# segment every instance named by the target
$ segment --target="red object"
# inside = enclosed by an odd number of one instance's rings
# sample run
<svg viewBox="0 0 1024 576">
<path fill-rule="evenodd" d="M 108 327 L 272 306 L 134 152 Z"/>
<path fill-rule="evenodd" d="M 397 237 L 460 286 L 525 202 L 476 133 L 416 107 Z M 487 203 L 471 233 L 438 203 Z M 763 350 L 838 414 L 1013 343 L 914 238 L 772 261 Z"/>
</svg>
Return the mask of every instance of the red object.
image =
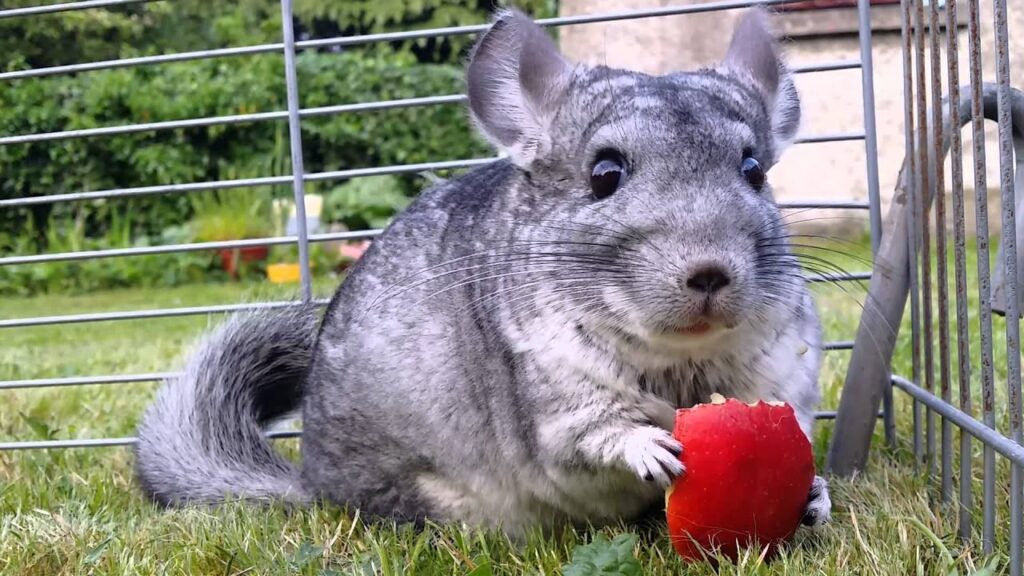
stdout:
<svg viewBox="0 0 1024 576">
<path fill-rule="evenodd" d="M 793 2 L 788 2 L 775 6 L 775 10 L 782 12 L 790 11 L 817 10 L 835 8 L 857 8 L 857 0 L 797 0 Z M 899 4 L 901 0 L 870 0 L 869 5 L 878 5 Z"/>
<path fill-rule="evenodd" d="M 266 246 L 251 246 L 235 249 L 221 249 L 219 252 L 223 269 L 232 277 L 236 277 L 239 259 L 245 262 L 260 261 L 266 259 L 269 253 L 269 248 Z"/>
<path fill-rule="evenodd" d="M 724 400 L 720 396 L 711 403 L 677 411 L 674 435 L 683 445 L 682 461 L 687 469 L 666 494 L 666 510 L 669 534 L 676 551 L 684 558 L 692 561 L 713 558 L 715 549 L 735 561 L 739 548 L 755 544 L 761 548 L 769 547 L 767 558 L 773 556 L 779 545 L 790 539 L 800 525 L 815 474 L 813 451 L 790 406 L 782 403 L 749 405 L 734 399 Z"/>
</svg>

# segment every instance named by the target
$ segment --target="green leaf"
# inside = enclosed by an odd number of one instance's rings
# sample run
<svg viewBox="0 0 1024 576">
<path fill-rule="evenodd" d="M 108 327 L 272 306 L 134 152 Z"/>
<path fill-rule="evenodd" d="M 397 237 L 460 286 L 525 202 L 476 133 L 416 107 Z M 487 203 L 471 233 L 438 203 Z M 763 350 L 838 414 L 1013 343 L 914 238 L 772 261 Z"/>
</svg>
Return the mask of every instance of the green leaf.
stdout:
<svg viewBox="0 0 1024 576">
<path fill-rule="evenodd" d="M 57 430 L 52 428 L 45 422 L 35 417 L 19 412 L 20 417 L 24 420 L 37 436 L 43 439 L 49 440 L 54 438 Z"/>
<path fill-rule="evenodd" d="M 97 545 L 91 549 L 83 559 L 83 563 L 89 565 L 96 564 L 103 555 L 106 549 L 113 539 L 112 535 L 106 538 Z"/>
<path fill-rule="evenodd" d="M 474 559 L 476 566 L 472 571 L 468 572 L 466 576 L 493 576 L 493 571 L 490 559 L 484 556 L 479 556 Z"/>
<path fill-rule="evenodd" d="M 300 570 L 309 566 L 320 558 L 324 551 L 323 547 L 311 545 L 307 542 L 303 542 L 298 548 L 292 561 L 293 565 Z"/>
<path fill-rule="evenodd" d="M 641 567 L 633 553 L 633 549 L 637 541 L 637 535 L 628 533 L 617 535 L 611 542 L 602 534 L 597 535 L 591 543 L 576 548 L 571 562 L 563 567 L 563 576 L 593 576 L 597 575 L 620 576 L 641 576 L 642 572 Z"/>
</svg>

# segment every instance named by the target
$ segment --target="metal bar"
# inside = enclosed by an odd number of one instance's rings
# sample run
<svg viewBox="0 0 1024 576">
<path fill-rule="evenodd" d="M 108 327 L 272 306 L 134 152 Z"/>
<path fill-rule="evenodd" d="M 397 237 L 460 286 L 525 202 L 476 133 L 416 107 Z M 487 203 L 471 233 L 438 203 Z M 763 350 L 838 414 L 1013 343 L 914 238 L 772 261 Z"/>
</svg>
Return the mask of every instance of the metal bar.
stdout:
<svg viewBox="0 0 1024 576">
<path fill-rule="evenodd" d="M 794 74 L 801 74 L 844 70 L 857 69 L 861 67 L 861 61 L 854 59 L 840 60 L 799 65 L 795 65 L 790 68 L 790 72 Z"/>
<path fill-rule="evenodd" d="M 879 190 L 878 160 L 873 73 L 872 40 L 869 0 L 858 0 L 859 36 L 862 88 L 862 103 L 867 175 L 868 193 L 870 207 L 870 222 L 872 253 L 877 254 L 882 232 L 881 208 Z"/>
<path fill-rule="evenodd" d="M 933 164 L 935 219 L 938 307 L 940 389 L 942 397 L 947 403 L 951 401 L 948 286 L 945 211 L 945 173 L 941 162 L 943 131 L 941 52 L 939 37 L 940 24 L 938 2 L 929 2 L 930 21 L 929 32 L 931 47 L 930 51 L 933 131 L 931 143 L 936 160 Z M 941 494 L 943 502 L 950 502 L 952 495 L 952 425 L 947 419 L 943 419 L 941 429 Z"/>
<path fill-rule="evenodd" d="M 1000 161 L 1000 184 L 1002 207 L 1002 244 L 1005 267 L 1006 313 L 1005 317 L 1007 354 L 1007 381 L 1011 438 L 1019 446 L 1024 445 L 1024 435 L 1021 392 L 1020 321 L 1019 301 L 1016 292 L 1018 288 L 1015 201 L 1011 106 L 1010 75 L 1010 62 L 1006 0 L 993 0 L 994 6 L 997 81 L 998 87 L 998 126 Z M 1024 571 L 1024 559 L 1021 554 L 1024 538 L 1024 462 L 1017 460 L 1011 470 L 1010 503 L 1010 564 L 1011 576 L 1021 576 Z"/>
<path fill-rule="evenodd" d="M 8 199 L 0 200 L 0 208 L 35 205 L 52 203 L 134 197 L 161 194 L 194 192 L 218 189 L 225 189 L 277 185 L 285 185 L 291 182 L 291 176 L 277 176 L 205 182 L 112 189 L 97 191 L 79 192 Z"/>
<path fill-rule="evenodd" d="M 863 210 L 868 210 L 870 205 L 866 202 L 818 201 L 790 201 L 786 202 L 779 202 L 778 205 L 781 209 L 838 209 Z"/>
<path fill-rule="evenodd" d="M 907 220 L 908 269 L 911 317 L 911 333 L 912 377 L 915 382 L 920 382 L 920 292 L 918 282 L 917 257 L 917 227 L 916 212 L 919 202 L 920 186 L 915 149 L 914 127 L 913 68 L 913 42 L 910 29 L 911 13 L 911 0 L 901 0 L 901 26 L 904 100 L 904 127 L 906 174 L 906 184 L 910 207 L 906 212 Z M 912 399 L 912 441 L 915 467 L 919 467 L 921 454 L 921 404 Z M 892 394 L 890 385 L 888 393 Z"/>
<path fill-rule="evenodd" d="M 0 81 L 109 69 L 233 56 L 263 54 L 278 52 L 284 48 L 283 42 L 250 46 L 189 52 L 56 66 L 0 73 Z M 754 5 L 770 5 L 788 2 L 793 0 L 733 0 L 660 8 L 536 20 L 539 25 L 553 27 L 571 25 L 709 12 L 750 7 Z M 436 37 L 445 37 L 474 34 L 488 30 L 489 24 L 474 25 L 339 37 L 295 42 L 295 48 L 299 50 L 356 45 Z"/>
<path fill-rule="evenodd" d="M 811 135 L 794 139 L 794 144 L 806 144 L 836 142 L 843 142 L 864 140 L 866 137 L 864 132 L 838 132 L 834 133 L 828 133 L 817 135 Z"/>
<path fill-rule="evenodd" d="M 854 346 L 854 341 L 834 341 L 824 343 L 822 349 L 827 351 L 834 350 L 852 350 Z"/>
<path fill-rule="evenodd" d="M 31 379 L 22 380 L 0 381 L 0 390 L 35 388 L 64 387 L 104 384 L 118 384 L 159 381 L 179 376 L 179 372 L 158 372 L 149 373 L 122 375 L 114 375 L 79 377 Z"/>
<path fill-rule="evenodd" d="M 280 51 L 284 46 L 279 43 L 205 50 L 189 52 L 138 57 L 55 66 L 5 72 L 0 74 L 0 81 L 17 80 L 29 78 L 103 70 L 126 68 L 144 65 L 170 63 L 232 56 L 253 55 L 269 53 Z"/>
<path fill-rule="evenodd" d="M 0 381 L 0 390 L 24 389 L 94 385 L 108 385 L 159 381 L 179 377 L 182 372 L 155 372 L 136 374 L 54 378 L 31 379 Z M 853 348 L 853 341 L 830 341 L 822 345 L 822 351 L 845 351 Z"/>
<path fill-rule="evenodd" d="M 963 157 L 961 129 L 950 129 L 951 174 L 953 221 L 955 296 L 957 327 L 957 350 L 960 409 L 967 414 L 972 414 L 970 379 L 971 375 L 967 289 L 965 213 L 963 186 Z M 960 97 L 958 25 L 956 0 L 947 0 L 946 10 L 947 63 L 950 91 L 948 99 L 950 127 L 962 126 L 960 114 Z M 960 433 L 959 520 L 959 535 L 964 540 L 970 539 L 972 524 L 972 477 L 971 436 Z"/>
<path fill-rule="evenodd" d="M 285 120 L 289 119 L 289 110 L 269 112 L 229 115 L 101 127 L 0 137 L 0 146 L 106 136 L 132 134 L 144 132 L 240 124 L 270 121 Z M 347 113 L 375 111 L 426 106 L 465 103 L 467 96 L 460 94 L 366 102 L 300 109 L 298 113 L 301 118 L 339 115 Z M 832 133 L 796 138 L 795 143 L 813 143 L 858 140 L 864 137 L 863 133 Z"/>
<path fill-rule="evenodd" d="M 91 192 L 82 192 L 23 198 L 0 200 L 0 208 L 5 207 L 42 204 L 60 202 L 120 198 L 169 193 L 184 193 L 210 190 L 275 185 L 287 185 L 293 183 L 293 175 L 282 176 L 153 186 L 117 189 Z M 438 170 L 470 168 L 493 162 L 501 157 L 489 157 L 489 158 L 443 161 L 335 171 L 320 173 L 305 173 L 305 181 L 328 181 L 387 174 L 413 173 Z"/>
<path fill-rule="evenodd" d="M 121 437 L 119 438 L 81 439 L 71 440 L 21 441 L 0 443 L 0 451 L 82 448 L 107 447 L 129 446 L 137 442 L 135 437 Z M 268 432 L 264 435 L 270 439 L 284 439 L 301 437 L 301 431 L 284 430 Z"/>
<path fill-rule="evenodd" d="M 869 206 L 869 218 L 872 255 L 877 255 L 882 233 L 881 205 L 879 191 L 878 159 L 873 72 L 872 38 L 869 0 L 858 0 L 858 26 L 861 69 L 863 121 Z M 883 397 L 883 411 L 885 415 L 883 427 L 886 441 L 889 446 L 895 446 L 895 433 L 892 406 L 892 394 L 891 387 L 886 387 Z"/>
<path fill-rule="evenodd" d="M 23 318 L 0 320 L 0 329 L 7 328 L 107 321 L 151 318 L 233 312 L 252 309 L 273 308 L 297 305 L 297 302 L 278 302 L 274 303 L 209 306 L 103 313 L 93 313 L 57 316 Z M 825 275 L 818 274 L 805 276 L 806 281 L 810 283 L 827 282 L 839 282 L 869 280 L 871 276 L 870 271 L 861 273 Z M 327 300 L 317 300 L 313 302 L 326 304 Z M 335 234 L 321 236 L 335 236 Z"/>
<path fill-rule="evenodd" d="M 917 221 L 920 226 L 921 270 L 919 277 L 921 282 L 924 361 L 923 378 L 925 388 L 930 391 L 934 389 L 934 368 L 932 326 L 931 253 L 930 231 L 928 225 L 930 209 L 930 204 L 925 197 L 934 182 L 933 171 L 930 165 L 928 148 L 929 130 L 927 115 L 928 106 L 925 79 L 926 73 L 925 68 L 924 13 L 922 0 L 917 0 L 915 18 L 915 40 L 917 52 L 917 93 L 918 133 L 919 143 L 918 150 L 919 158 L 918 163 L 921 176 L 918 199 L 921 203 L 919 208 Z M 936 469 L 935 432 L 935 413 L 928 409 L 926 416 L 925 448 L 927 461 L 927 473 L 932 476 Z"/>
<path fill-rule="evenodd" d="M 731 0 L 703 3 L 597 14 L 567 16 L 536 20 L 537 24 L 544 27 L 554 27 L 666 16 L 703 13 L 745 8 L 757 5 L 767 6 L 786 3 L 793 0 Z M 490 25 L 472 25 L 466 26 L 433 29 L 371 34 L 304 41 L 297 44 L 301 48 L 319 48 L 343 46 L 353 46 L 372 43 L 389 42 L 435 37 L 446 37 L 479 33 L 486 30 Z"/>
<path fill-rule="evenodd" d="M 65 202 L 122 198 L 172 193 L 186 193 L 212 190 L 290 184 L 294 180 L 291 175 L 280 176 L 179 184 L 116 189 L 88 192 L 81 192 L 0 200 L 0 208 Z M 374 167 L 305 174 L 304 181 L 326 181 L 350 179 L 377 175 L 411 173 L 455 169 L 472 168 L 495 161 L 502 157 L 484 158 Z M 786 209 L 815 208 L 830 209 L 868 209 L 868 204 L 863 202 L 821 201 L 803 201 L 781 202 L 779 206 Z"/>
<path fill-rule="evenodd" d="M 238 240 L 176 244 L 116 249 L 111 249 L 17 256 L 0 258 L 0 266 L 34 264 L 67 261 L 77 261 L 101 258 L 139 256 L 208 250 L 235 249 L 247 247 L 292 244 L 298 242 L 295 236 L 285 236 Z M 328 233 L 308 235 L 308 241 L 315 242 L 368 239 L 378 236 L 382 230 L 373 229 L 357 231 Z M 830 274 L 812 275 L 806 278 L 810 282 L 854 281 L 867 280 L 871 277 L 870 271 L 846 274 Z"/>
<path fill-rule="evenodd" d="M 0 258 L 0 266 L 32 264 L 66 261 L 77 261 L 104 258 L 152 255 L 172 253 L 227 249 L 236 249 L 248 247 L 293 244 L 297 242 L 297 238 L 293 236 L 283 236 L 238 240 L 192 243 L 113 249 L 16 256 Z M 317 242 L 368 239 L 381 234 L 379 229 L 329 233 L 310 235 L 309 240 Z"/>
<path fill-rule="evenodd" d="M 0 10 L 0 20 L 18 17 L 41 15 L 100 8 L 113 8 L 143 3 L 155 2 L 160 0 L 84 0 L 86 1 L 73 2 Z"/>
<path fill-rule="evenodd" d="M 988 187 L 986 169 L 986 149 L 984 125 L 985 118 L 982 97 L 983 68 L 981 54 L 981 29 L 979 0 L 969 0 L 968 34 L 971 98 L 971 117 L 973 148 L 972 155 L 975 179 L 976 239 L 979 298 L 980 351 L 982 394 L 982 412 L 983 424 L 995 430 L 994 393 L 994 376 L 992 336 L 991 281 L 989 257 Z M 984 554 L 990 554 L 994 551 L 995 533 L 995 454 L 991 446 L 983 444 L 983 515 L 982 548 Z"/>
<path fill-rule="evenodd" d="M 892 380 L 893 385 L 909 394 L 919 401 L 949 420 L 963 431 L 969 434 L 983 443 L 990 446 L 999 454 L 1003 456 L 1018 466 L 1024 465 L 1024 446 L 990 428 L 919 386 L 900 376 L 893 375 Z"/>
<path fill-rule="evenodd" d="M 838 411 L 819 411 L 815 413 L 815 418 L 818 420 L 835 420 L 838 415 Z M 877 418 L 881 419 L 884 418 L 884 414 L 881 411 L 877 413 Z"/>
<path fill-rule="evenodd" d="M 119 312 L 90 313 L 42 317 L 23 318 L 0 320 L 0 328 L 14 328 L 36 326 L 130 320 L 177 317 L 197 315 L 220 314 L 257 310 L 283 308 L 302 305 L 302 302 L 292 301 L 241 304 L 219 305 L 143 310 Z M 316 305 L 325 305 L 330 301 L 323 299 L 318 299 L 311 302 Z"/>
<path fill-rule="evenodd" d="M 814 274 L 805 276 L 805 281 L 810 283 L 833 282 L 866 281 L 872 279 L 872 272 L 857 272 L 855 273 L 829 274 Z"/>
<path fill-rule="evenodd" d="M 310 267 L 308 225 L 305 202 L 304 183 L 305 174 L 299 106 L 298 79 L 296 69 L 294 28 L 292 0 L 281 0 L 282 28 L 284 51 L 290 148 L 292 165 L 293 191 L 295 204 L 296 228 L 298 243 L 300 274 L 303 302 L 312 301 L 312 280 Z"/>
<path fill-rule="evenodd" d="M 43 449 L 60 449 L 131 446 L 136 442 L 136 437 L 121 437 L 117 438 L 83 439 L 73 440 L 21 441 L 0 443 L 0 451 Z M 265 436 L 270 439 L 284 439 L 301 438 L 302 430 L 278 430 L 266 432 Z M 815 419 L 826 420 L 834 419 L 837 414 L 833 411 L 820 411 L 815 413 Z"/>
<path fill-rule="evenodd" d="M 144 132 L 239 124 L 288 119 L 288 110 L 270 112 L 230 115 L 102 127 L 63 131 L 0 137 L 0 146 L 29 143 L 93 137 L 130 134 Z M 448 104 L 461 104 L 467 99 L 464 94 L 448 95 L 400 99 L 299 109 L 299 117 L 304 118 L 338 115 L 348 113 L 373 111 Z"/>
</svg>

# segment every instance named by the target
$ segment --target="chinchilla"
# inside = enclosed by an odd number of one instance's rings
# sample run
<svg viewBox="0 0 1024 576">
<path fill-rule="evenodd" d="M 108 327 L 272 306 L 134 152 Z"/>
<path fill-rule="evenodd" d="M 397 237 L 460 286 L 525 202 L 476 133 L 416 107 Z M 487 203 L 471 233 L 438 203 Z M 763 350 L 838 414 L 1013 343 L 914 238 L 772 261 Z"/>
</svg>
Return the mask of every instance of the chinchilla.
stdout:
<svg viewBox="0 0 1024 576">
<path fill-rule="evenodd" d="M 762 9 L 752 9 L 739 19 L 723 62 L 711 68 L 658 76 L 567 62 L 541 28 L 517 10 L 502 11 L 474 46 L 467 69 L 469 111 L 480 132 L 506 156 L 428 189 L 389 225 L 345 278 L 323 315 L 307 306 L 238 315 L 205 337 L 181 376 L 165 383 L 139 425 L 136 458 L 140 485 L 155 502 L 171 506 L 239 499 L 300 504 L 323 501 L 400 522 L 457 522 L 521 535 L 525 530 L 629 521 L 663 504 L 664 490 L 684 470 L 679 455 L 684 448 L 670 434 L 675 409 L 707 401 L 714 392 L 748 401 L 775 400 L 790 403 L 809 437 L 820 394 L 817 382 L 821 344 L 819 321 L 765 176 L 798 131 L 799 98 Z M 279 455 L 264 437 L 268 424 L 300 409 L 303 426 L 300 467 Z M 826 482 L 818 477 L 809 495 L 805 524 L 827 522 L 831 507 Z"/>
</svg>

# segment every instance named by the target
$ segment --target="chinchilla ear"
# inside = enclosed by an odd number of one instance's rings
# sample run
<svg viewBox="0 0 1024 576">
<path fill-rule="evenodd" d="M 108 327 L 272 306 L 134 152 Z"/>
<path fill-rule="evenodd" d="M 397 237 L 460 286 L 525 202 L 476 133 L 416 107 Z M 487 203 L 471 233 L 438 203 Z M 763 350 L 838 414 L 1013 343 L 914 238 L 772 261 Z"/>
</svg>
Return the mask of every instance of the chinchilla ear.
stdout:
<svg viewBox="0 0 1024 576">
<path fill-rule="evenodd" d="M 473 49 L 467 71 L 467 82 L 469 106 L 473 119 L 481 133 L 516 164 L 524 168 L 549 151 L 551 143 L 550 126 L 560 100 L 568 85 L 572 67 L 561 55 L 548 35 L 528 17 L 516 10 L 504 10 L 499 12 L 491 28 L 483 34 Z"/>
<path fill-rule="evenodd" d="M 771 121 L 777 159 L 783 149 L 791 143 L 798 131 L 801 117 L 800 102 L 791 74 L 780 55 L 780 48 L 770 29 L 767 12 L 762 8 L 751 8 L 737 22 L 723 65 L 726 70 L 752 80 L 762 95 L 772 116 Z"/>
</svg>

